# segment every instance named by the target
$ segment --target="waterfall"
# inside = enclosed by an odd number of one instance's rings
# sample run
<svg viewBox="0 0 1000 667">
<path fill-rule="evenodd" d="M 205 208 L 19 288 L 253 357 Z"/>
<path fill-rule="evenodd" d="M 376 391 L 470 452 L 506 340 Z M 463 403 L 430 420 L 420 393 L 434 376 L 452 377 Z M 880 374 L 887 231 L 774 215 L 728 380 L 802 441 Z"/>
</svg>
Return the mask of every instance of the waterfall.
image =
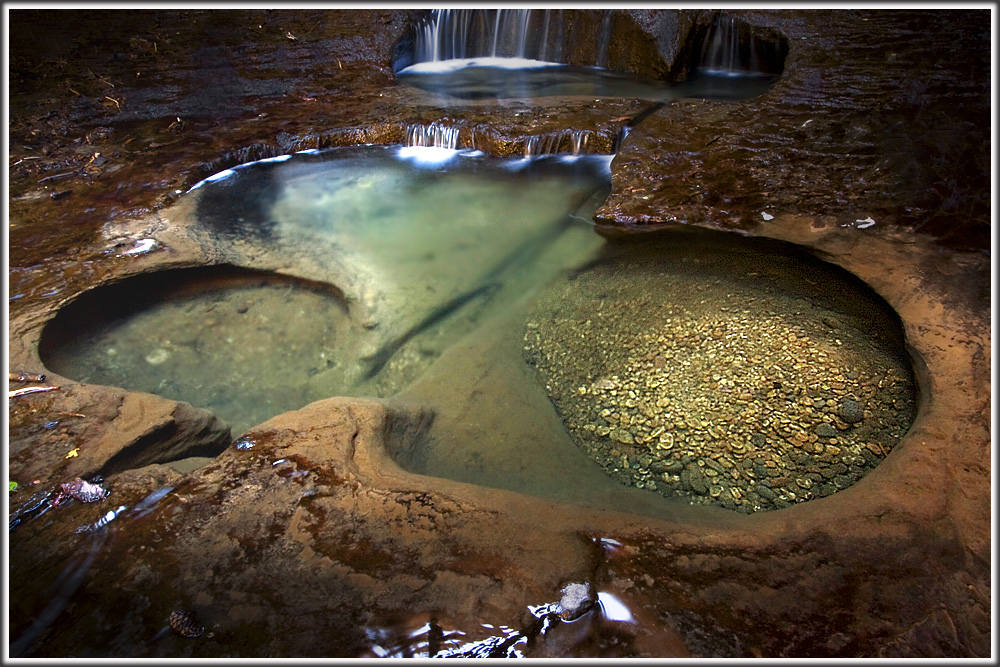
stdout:
<svg viewBox="0 0 1000 667">
<path fill-rule="evenodd" d="M 749 30 L 732 16 L 720 15 L 709 30 L 703 46 L 699 68 L 710 73 L 731 76 L 752 75 L 760 72 L 761 68 L 753 36 L 748 34 L 745 39 L 741 39 L 741 32 L 745 34 Z"/>
<path fill-rule="evenodd" d="M 468 45 L 482 30 L 480 26 L 483 17 L 472 10 L 458 9 L 433 9 L 431 16 L 417 27 L 414 53 L 416 62 L 430 62 L 466 58 Z"/>
<path fill-rule="evenodd" d="M 527 58 L 527 39 L 529 22 L 531 18 L 533 9 L 497 9 L 492 47 L 490 57 Z"/>
<path fill-rule="evenodd" d="M 612 154 L 617 154 L 627 137 L 632 128 L 627 125 L 620 127 L 613 143 L 612 150 Z"/>
<path fill-rule="evenodd" d="M 534 135 L 526 138 L 524 146 L 524 158 L 536 156 L 555 154 L 558 150 L 558 146 L 560 137 L 560 133 L 551 133 L 540 135 Z"/>
<path fill-rule="evenodd" d="M 613 10 L 604 10 L 604 13 L 601 24 L 598 45 L 596 66 L 604 68 L 608 67 L 608 54 L 611 40 L 613 16 Z"/>
<path fill-rule="evenodd" d="M 490 10 L 478 9 L 435 9 L 415 30 L 414 62 L 430 62 L 487 57 L 544 60 L 548 57 L 555 63 L 561 57 L 564 38 L 563 10 L 505 9 Z M 555 46 L 549 54 L 550 41 Z"/>
<path fill-rule="evenodd" d="M 567 130 L 526 137 L 524 145 L 524 157 L 529 157 L 559 154 L 563 144 L 569 143 L 572 155 L 581 155 L 586 147 L 591 131 L 587 130 Z"/>
<path fill-rule="evenodd" d="M 414 147 L 432 147 L 452 149 L 458 149 L 460 126 L 446 126 L 434 121 L 429 125 L 414 124 L 407 127 L 406 140 L 406 145 Z"/>
</svg>

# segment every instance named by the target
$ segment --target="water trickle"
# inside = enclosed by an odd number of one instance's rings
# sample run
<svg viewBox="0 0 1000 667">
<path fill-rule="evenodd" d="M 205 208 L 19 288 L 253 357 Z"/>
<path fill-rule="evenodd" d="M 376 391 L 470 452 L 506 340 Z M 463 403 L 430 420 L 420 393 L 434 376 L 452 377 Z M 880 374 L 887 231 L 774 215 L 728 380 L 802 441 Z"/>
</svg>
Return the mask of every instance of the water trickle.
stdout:
<svg viewBox="0 0 1000 667">
<path fill-rule="evenodd" d="M 413 147 L 427 147 L 442 148 L 454 150 L 458 148 L 458 142 L 460 130 L 460 126 L 448 126 L 435 122 L 428 125 L 416 124 L 411 125 L 407 128 L 406 145 Z"/>
<path fill-rule="evenodd" d="M 760 40 L 753 35 L 750 26 L 729 15 L 720 14 L 710 27 L 701 48 L 700 60 L 696 68 L 701 72 L 716 76 L 738 77 L 770 75 L 769 67 L 765 66 L 763 55 L 760 51 Z"/>
<path fill-rule="evenodd" d="M 620 658 L 636 656 L 635 639 L 639 623 L 624 602 L 608 592 L 600 591 L 594 596 L 588 583 L 565 586 L 561 601 L 529 606 L 514 625 L 487 623 L 462 623 L 452 619 L 422 621 L 423 617 L 414 618 L 394 626 L 364 628 L 370 645 L 362 657 L 433 658 L 521 658 L 586 657 Z M 664 656 L 687 657 L 686 649 L 681 645 L 671 646 Z"/>
<path fill-rule="evenodd" d="M 612 153 L 617 153 L 627 138 L 632 128 L 626 125 L 620 128 L 613 143 L 612 149 Z"/>
<path fill-rule="evenodd" d="M 612 31 L 613 15 L 613 10 L 604 10 L 600 30 L 597 53 L 596 65 L 599 67 L 609 67 L 609 51 Z"/>
<path fill-rule="evenodd" d="M 534 135 L 526 138 L 524 144 L 524 158 L 548 155 L 555 155 L 565 153 L 578 156 L 585 152 L 591 132 L 583 130 L 567 130 L 567 131 L 547 133 L 539 135 Z"/>
</svg>

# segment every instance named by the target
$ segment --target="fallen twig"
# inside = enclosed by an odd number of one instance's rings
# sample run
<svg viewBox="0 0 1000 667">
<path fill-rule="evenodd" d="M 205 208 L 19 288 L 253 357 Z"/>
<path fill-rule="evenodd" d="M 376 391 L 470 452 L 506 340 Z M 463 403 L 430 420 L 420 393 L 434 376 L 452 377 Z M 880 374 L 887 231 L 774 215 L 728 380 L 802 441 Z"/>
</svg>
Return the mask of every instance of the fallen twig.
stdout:
<svg viewBox="0 0 1000 667">
<path fill-rule="evenodd" d="M 9 372 L 9 380 L 21 382 L 44 382 L 45 378 L 44 374 L 24 372 Z"/>
<path fill-rule="evenodd" d="M 71 176 L 75 174 L 75 172 L 65 172 L 58 174 L 54 175 L 45 177 L 39 180 L 38 183 L 41 183 L 46 181 L 64 177 Z"/>
<path fill-rule="evenodd" d="M 112 82 L 101 76 L 94 74 L 92 70 L 88 69 L 88 73 L 90 74 L 92 78 L 113 88 L 116 86 Z"/>
<path fill-rule="evenodd" d="M 8 399 L 20 396 L 40 392 L 45 392 L 57 389 L 59 387 L 51 386 L 41 386 L 37 387 L 26 387 L 14 390 L 9 390 L 8 395 Z"/>
</svg>

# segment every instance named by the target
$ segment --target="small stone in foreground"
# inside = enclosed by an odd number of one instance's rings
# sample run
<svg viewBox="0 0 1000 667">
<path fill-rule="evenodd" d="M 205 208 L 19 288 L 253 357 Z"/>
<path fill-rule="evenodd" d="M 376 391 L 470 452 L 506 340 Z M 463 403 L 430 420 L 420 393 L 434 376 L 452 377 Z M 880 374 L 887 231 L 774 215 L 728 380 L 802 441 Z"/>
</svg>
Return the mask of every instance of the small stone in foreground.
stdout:
<svg viewBox="0 0 1000 667">
<path fill-rule="evenodd" d="M 818 437 L 827 438 L 837 437 L 838 433 L 835 428 L 826 422 L 822 422 L 815 427 L 814 432 Z"/>
<path fill-rule="evenodd" d="M 854 424 L 863 420 L 864 414 L 864 410 L 860 403 L 852 399 L 843 399 L 838 407 L 838 416 L 845 422 L 849 424 Z"/>
</svg>

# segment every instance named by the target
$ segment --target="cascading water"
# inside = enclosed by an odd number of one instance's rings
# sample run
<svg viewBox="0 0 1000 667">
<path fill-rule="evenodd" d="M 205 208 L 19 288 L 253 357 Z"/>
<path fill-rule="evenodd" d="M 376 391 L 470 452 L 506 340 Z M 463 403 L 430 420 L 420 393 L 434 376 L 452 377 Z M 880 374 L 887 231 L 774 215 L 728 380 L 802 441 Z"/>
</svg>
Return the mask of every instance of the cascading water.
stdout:
<svg viewBox="0 0 1000 667">
<path fill-rule="evenodd" d="M 609 50 L 611 38 L 613 16 L 613 10 L 604 10 L 599 36 L 596 63 L 597 67 L 608 67 L 609 59 Z"/>
<path fill-rule="evenodd" d="M 448 125 L 438 122 L 428 124 L 411 124 L 406 131 L 405 146 L 415 148 L 430 148 L 454 151 L 466 148 L 477 151 L 477 140 L 479 136 L 475 127 L 467 128 L 468 135 L 465 147 L 460 145 L 459 139 L 463 125 Z M 589 130 L 567 130 L 533 135 L 524 138 L 523 155 L 527 158 L 562 154 L 576 156 L 586 153 L 593 132 Z M 617 146 L 624 137 L 616 137 L 612 143 Z"/>
<path fill-rule="evenodd" d="M 632 128 L 627 125 L 622 127 L 621 127 L 615 138 L 612 148 L 612 153 L 617 153 L 627 138 Z"/>
<path fill-rule="evenodd" d="M 562 147 L 568 144 L 570 153 L 575 156 L 582 154 L 587 146 L 588 140 L 591 133 L 587 131 L 574 130 L 570 131 L 556 132 L 539 135 L 534 135 L 526 138 L 524 146 L 524 154 L 525 158 L 546 155 L 553 155 L 566 152 Z"/>
<path fill-rule="evenodd" d="M 415 147 L 427 147 L 442 148 L 454 150 L 458 148 L 460 126 L 448 126 L 435 122 L 428 125 L 414 124 L 407 128 L 406 146 Z"/>
<path fill-rule="evenodd" d="M 564 23 L 561 10 L 504 9 L 492 10 L 470 9 L 434 9 L 428 18 L 415 28 L 414 62 L 436 62 L 477 58 L 504 58 L 546 61 L 549 43 L 556 45 L 550 54 L 548 62 L 558 62 L 564 37 Z"/>
<path fill-rule="evenodd" d="M 686 87 L 691 96 L 722 99 L 738 99 L 756 96 L 766 92 L 781 75 L 788 49 L 787 44 L 783 39 L 757 34 L 751 25 L 738 17 L 727 14 L 718 14 L 712 22 L 695 30 L 690 49 L 691 69 Z"/>
<path fill-rule="evenodd" d="M 514 47 L 509 57 L 522 58 L 526 57 L 528 25 L 532 10 L 528 9 L 505 10 L 498 9 L 496 19 L 496 27 L 493 34 L 494 39 L 491 54 L 492 58 L 505 56 L 503 50 L 508 40 Z"/>
<path fill-rule="evenodd" d="M 719 15 L 711 25 L 703 25 L 694 32 L 687 56 L 691 59 L 691 80 L 676 82 L 646 79 L 613 69 L 611 64 L 624 60 L 615 46 L 629 42 L 623 34 L 629 23 L 618 10 L 505 9 L 435 9 L 413 28 L 412 40 L 401 43 L 395 64 L 398 81 L 437 95 L 442 103 L 454 104 L 458 100 L 475 100 L 555 96 L 635 98 L 658 102 L 686 97 L 717 99 L 743 99 L 764 93 L 780 74 L 788 47 L 781 38 L 755 36 L 746 22 L 728 15 Z"/>
<path fill-rule="evenodd" d="M 700 69 L 707 73 L 724 76 L 745 76 L 760 73 L 759 59 L 753 39 L 740 40 L 740 28 L 732 16 L 720 16 L 711 27 L 702 50 Z"/>
</svg>

